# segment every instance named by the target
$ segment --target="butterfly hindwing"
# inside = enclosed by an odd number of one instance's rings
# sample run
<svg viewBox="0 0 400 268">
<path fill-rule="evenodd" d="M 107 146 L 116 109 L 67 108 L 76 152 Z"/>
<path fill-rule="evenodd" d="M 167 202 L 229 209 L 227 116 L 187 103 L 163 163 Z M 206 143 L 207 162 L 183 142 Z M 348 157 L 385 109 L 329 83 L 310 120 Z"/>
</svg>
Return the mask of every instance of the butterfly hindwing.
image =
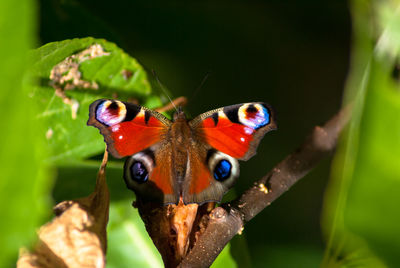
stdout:
<svg viewBox="0 0 400 268">
<path fill-rule="evenodd" d="M 185 179 L 183 186 L 183 200 L 185 204 L 190 203 L 196 203 L 201 204 L 207 202 L 220 202 L 223 196 L 233 185 L 236 179 L 239 175 L 239 165 L 237 160 L 229 156 L 212 148 L 208 145 L 196 146 L 196 149 L 189 154 L 189 171 Z"/>
<path fill-rule="evenodd" d="M 179 200 L 179 187 L 173 175 L 172 170 L 171 154 L 172 152 L 170 143 L 164 140 L 159 143 L 145 150 L 128 157 L 125 163 L 124 170 L 124 179 L 128 188 L 134 191 L 141 200 L 151 201 L 163 204 L 176 204 Z M 143 173 L 143 169 L 145 169 L 147 173 Z"/>
</svg>

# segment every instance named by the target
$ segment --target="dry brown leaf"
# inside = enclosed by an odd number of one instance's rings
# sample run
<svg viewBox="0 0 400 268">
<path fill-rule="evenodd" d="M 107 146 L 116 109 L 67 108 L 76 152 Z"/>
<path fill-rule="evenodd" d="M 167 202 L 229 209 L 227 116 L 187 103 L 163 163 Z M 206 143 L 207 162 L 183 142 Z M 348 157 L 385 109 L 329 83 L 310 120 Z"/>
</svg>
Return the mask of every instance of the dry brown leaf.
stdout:
<svg viewBox="0 0 400 268">
<path fill-rule="evenodd" d="M 105 267 L 105 254 L 107 246 L 106 233 L 106 227 L 108 222 L 109 208 L 109 193 L 105 176 L 105 169 L 108 155 L 105 151 L 102 164 L 98 173 L 95 190 L 92 194 L 87 197 L 76 200 L 63 201 L 55 206 L 54 210 L 56 217 L 50 222 L 41 227 L 38 233 L 39 241 L 32 253 L 22 249 L 20 253 L 20 257 L 17 263 L 17 268 L 40 267 L 93 267 L 98 268 Z"/>
</svg>

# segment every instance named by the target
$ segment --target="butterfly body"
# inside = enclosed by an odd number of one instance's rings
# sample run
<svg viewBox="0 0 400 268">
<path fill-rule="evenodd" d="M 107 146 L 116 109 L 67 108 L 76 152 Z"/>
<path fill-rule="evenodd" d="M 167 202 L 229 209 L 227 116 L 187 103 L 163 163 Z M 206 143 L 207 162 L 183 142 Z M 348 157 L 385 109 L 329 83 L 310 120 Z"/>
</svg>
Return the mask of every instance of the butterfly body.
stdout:
<svg viewBox="0 0 400 268">
<path fill-rule="evenodd" d="M 266 103 L 250 103 L 233 105 L 210 111 L 199 116 L 192 120 L 188 120 L 182 110 L 178 110 L 171 121 L 159 113 L 136 105 L 115 100 L 98 100 L 91 104 L 88 124 L 99 128 L 105 139 L 110 153 L 117 158 L 128 156 L 124 169 L 124 178 L 128 188 L 134 190 L 138 198 L 168 204 L 176 204 L 181 200 L 186 204 L 192 203 L 219 202 L 225 192 L 231 188 L 239 174 L 239 165 L 237 159 L 246 160 L 254 155 L 259 142 L 265 133 L 276 128 L 275 117 L 271 108 Z"/>
</svg>

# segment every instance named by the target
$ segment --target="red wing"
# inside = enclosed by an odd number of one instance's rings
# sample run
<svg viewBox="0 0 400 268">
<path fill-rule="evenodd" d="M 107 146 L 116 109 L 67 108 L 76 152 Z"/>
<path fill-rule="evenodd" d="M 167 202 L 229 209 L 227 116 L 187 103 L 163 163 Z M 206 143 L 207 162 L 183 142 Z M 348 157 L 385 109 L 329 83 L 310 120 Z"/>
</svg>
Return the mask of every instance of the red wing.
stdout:
<svg viewBox="0 0 400 268">
<path fill-rule="evenodd" d="M 124 171 L 124 178 L 128 188 L 132 189 L 137 194 L 137 198 L 165 204 L 176 204 L 179 199 L 179 187 L 173 177 L 171 158 L 171 143 L 160 143 L 156 145 L 129 157 L 128 158 L 125 164 Z M 137 171 L 141 169 L 141 173 Z"/>
<path fill-rule="evenodd" d="M 194 203 L 201 204 L 205 202 L 220 202 L 223 196 L 233 185 L 236 179 L 239 175 L 239 165 L 237 160 L 230 156 L 207 146 L 193 146 L 188 155 L 189 165 L 187 175 L 183 184 L 182 185 L 183 200 L 185 204 Z M 221 175 L 221 162 L 225 162 L 225 171 L 222 178 Z"/>
<path fill-rule="evenodd" d="M 227 118 L 219 117 L 218 125 L 214 127 L 214 120 L 211 118 L 206 118 L 203 122 L 200 128 L 203 132 L 203 134 L 207 141 L 212 147 L 233 157 L 239 159 L 243 157 L 250 148 L 250 143 L 253 139 L 253 133 L 255 132 L 253 129 L 237 123 L 233 123 Z"/>
<path fill-rule="evenodd" d="M 98 100 L 90 105 L 88 125 L 92 125 L 98 128 L 103 136 L 109 151 L 114 157 L 120 158 L 125 156 L 132 155 L 147 148 L 160 141 L 163 135 L 168 129 L 171 122 L 161 114 L 151 110 L 136 105 L 115 100 Z"/>
<path fill-rule="evenodd" d="M 172 167 L 171 160 L 171 155 L 166 152 L 156 155 L 156 166 L 155 166 L 150 174 L 150 180 L 154 182 L 157 187 L 158 188 L 162 191 L 164 195 L 173 195 L 176 191 L 175 192 L 173 188 L 174 182 L 170 180 L 172 180 L 172 176 L 171 171 Z M 177 199 L 176 197 L 173 202 L 176 203 Z"/>
<path fill-rule="evenodd" d="M 200 160 L 195 153 L 191 153 L 189 157 L 190 161 L 191 180 L 190 181 L 188 192 L 191 195 L 198 195 L 210 186 L 212 182 L 212 176 L 210 171 L 208 167 L 205 162 Z"/>
<path fill-rule="evenodd" d="M 206 143 L 218 150 L 235 158 L 242 160 L 247 160 L 254 155 L 257 147 L 262 137 L 271 130 L 276 129 L 275 117 L 271 107 L 264 103 L 246 103 L 229 106 L 211 111 L 201 115 L 190 122 L 192 126 L 197 132 L 199 136 L 203 137 Z"/>
</svg>

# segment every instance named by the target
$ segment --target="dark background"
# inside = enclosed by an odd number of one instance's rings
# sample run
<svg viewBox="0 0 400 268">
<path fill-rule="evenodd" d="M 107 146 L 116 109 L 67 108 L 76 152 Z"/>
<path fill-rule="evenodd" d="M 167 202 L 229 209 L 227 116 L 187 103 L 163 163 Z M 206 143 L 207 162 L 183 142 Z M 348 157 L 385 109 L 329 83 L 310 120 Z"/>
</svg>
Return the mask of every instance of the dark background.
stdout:
<svg viewBox="0 0 400 268">
<path fill-rule="evenodd" d="M 192 116 L 221 106 L 250 101 L 262 101 L 270 103 L 278 113 L 278 131 L 267 134 L 258 149 L 258 154 L 249 161 L 241 163 L 241 175 L 235 189 L 238 194 L 249 187 L 254 180 L 262 176 L 300 144 L 312 127 L 325 121 L 339 109 L 345 80 L 349 64 L 350 30 L 350 17 L 346 1 L 321 1 L 317 0 L 303 1 L 124 1 L 79 1 L 40 0 L 40 44 L 72 38 L 91 36 L 114 42 L 139 61 L 148 70 L 154 69 L 161 80 L 175 97 L 182 95 L 190 98 L 208 71 L 209 77 L 198 93 L 185 109 Z M 274 258 L 276 251 L 301 248 L 305 251 L 304 256 L 310 254 L 321 260 L 324 246 L 320 228 L 320 216 L 325 186 L 329 177 L 330 159 L 327 159 L 315 170 L 244 227 L 253 265 L 262 266 L 264 257 Z"/>
</svg>

